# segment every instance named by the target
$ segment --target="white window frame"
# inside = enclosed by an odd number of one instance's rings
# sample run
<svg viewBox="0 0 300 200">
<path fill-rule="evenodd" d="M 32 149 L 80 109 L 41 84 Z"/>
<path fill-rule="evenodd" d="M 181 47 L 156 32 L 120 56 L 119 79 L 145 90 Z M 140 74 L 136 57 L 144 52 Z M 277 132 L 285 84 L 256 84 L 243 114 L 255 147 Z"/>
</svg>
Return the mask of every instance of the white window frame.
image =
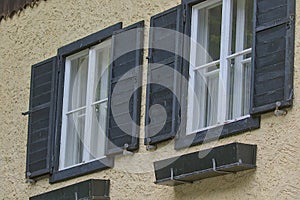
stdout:
<svg viewBox="0 0 300 200">
<path fill-rule="evenodd" d="M 93 136 L 92 124 L 93 120 L 93 108 L 97 105 L 104 104 L 108 102 L 108 97 L 106 97 L 97 101 L 93 101 L 94 97 L 95 79 L 97 52 L 102 49 L 106 49 L 111 47 L 111 39 L 107 39 L 101 43 L 88 49 L 79 52 L 73 55 L 66 57 L 65 66 L 64 92 L 63 98 L 62 119 L 61 137 L 60 144 L 59 166 L 59 170 L 63 170 L 84 164 L 90 162 L 101 159 L 106 157 L 105 155 L 94 159 L 90 159 L 90 153 L 92 140 Z M 70 166 L 66 166 L 67 135 L 68 115 L 85 109 L 85 124 L 83 140 L 84 142 L 83 159 L 82 163 L 75 164 Z M 77 58 L 81 57 L 88 54 L 89 61 L 88 62 L 88 70 L 86 98 L 86 102 L 85 106 L 72 110 L 68 110 L 69 104 L 70 79 L 71 73 L 71 61 Z M 104 153 L 105 151 L 105 139 L 106 141 L 105 133 L 100 134 L 102 143 L 101 146 Z M 109 77 L 109 73 L 107 73 L 107 78 Z M 108 70 L 109 66 L 105 66 Z M 108 58 L 108 62 L 109 63 L 110 58 Z M 109 83 L 107 88 L 109 88 Z"/>
<path fill-rule="evenodd" d="M 251 58 L 244 59 L 243 56 L 252 52 L 252 48 L 244 49 L 244 34 L 245 13 L 245 9 L 239 9 L 245 7 L 246 0 L 237 0 L 237 17 L 236 30 L 243 34 L 236 34 L 236 53 L 231 54 L 231 39 L 233 4 L 233 0 L 210 0 L 197 4 L 192 7 L 191 30 L 191 39 L 189 77 L 188 104 L 187 115 L 187 124 L 186 131 L 187 135 L 192 134 L 218 126 L 231 122 L 243 119 L 250 117 L 250 115 L 241 116 L 242 110 L 242 98 L 243 84 L 234 84 L 234 91 L 239 91 L 237 95 L 234 95 L 234 102 L 239 102 L 233 106 L 233 119 L 227 119 L 229 104 L 230 87 L 229 83 L 230 77 L 230 63 L 232 59 L 237 59 L 241 64 L 235 67 L 240 69 L 234 71 L 234 76 L 240 79 L 236 81 L 242 82 L 242 79 L 244 71 L 244 64 L 250 63 L 252 62 Z M 195 102 L 193 101 L 197 100 L 200 108 L 206 106 L 202 101 L 190 97 L 194 95 L 195 81 L 195 74 L 198 70 L 202 70 L 216 65 L 220 65 L 219 69 L 204 74 L 208 76 L 218 73 L 219 77 L 218 103 L 217 110 L 217 124 L 194 130 L 193 129 L 194 106 Z M 198 15 L 200 9 L 208 8 L 218 4 L 222 4 L 221 40 L 220 53 L 220 59 L 197 66 L 197 54 L 196 56 L 198 42 L 197 41 L 198 33 L 199 19 Z M 204 113 L 199 113 L 201 118 Z"/>
</svg>

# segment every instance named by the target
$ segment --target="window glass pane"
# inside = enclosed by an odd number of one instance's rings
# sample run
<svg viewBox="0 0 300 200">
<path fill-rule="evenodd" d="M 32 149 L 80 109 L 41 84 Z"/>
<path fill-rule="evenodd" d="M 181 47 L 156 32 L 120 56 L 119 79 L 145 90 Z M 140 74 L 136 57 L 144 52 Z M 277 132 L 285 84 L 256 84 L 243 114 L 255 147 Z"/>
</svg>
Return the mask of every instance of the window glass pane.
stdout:
<svg viewBox="0 0 300 200">
<path fill-rule="evenodd" d="M 221 31 L 222 7 L 223 6 L 219 5 L 218 6 L 208 9 L 208 46 L 207 48 L 210 56 L 212 60 L 218 60 L 220 57 L 220 53 L 221 35 Z"/>
<path fill-rule="evenodd" d="M 245 29 L 244 40 L 245 38 L 244 45 L 244 49 L 247 49 L 252 47 L 253 28 L 253 0 L 246 0 L 245 11 Z"/>
<path fill-rule="evenodd" d="M 232 54 L 241 51 L 241 50 L 251 48 L 252 44 L 252 40 L 253 20 L 253 0 L 233 0 L 232 29 L 232 33 L 231 48 Z M 236 30 L 240 30 L 237 33 Z"/>
<path fill-rule="evenodd" d="M 200 9 L 198 12 L 198 24 L 193 26 L 197 26 L 197 34 L 198 32 L 197 41 L 196 65 L 199 66 L 208 63 L 212 61 L 219 60 L 220 56 L 221 33 L 222 10 L 222 4 L 218 3 L 213 5 L 206 8 Z"/>
<path fill-rule="evenodd" d="M 103 102 L 105 103 L 98 104 L 93 106 L 93 113 L 92 128 L 93 132 L 91 146 L 90 152 L 91 154 L 91 159 L 99 158 L 104 156 L 105 154 L 104 149 L 105 151 L 104 145 L 105 147 L 106 127 L 107 105 L 107 102 Z"/>
<path fill-rule="evenodd" d="M 189 120 L 188 119 L 188 124 L 192 126 L 190 131 L 197 130 L 206 126 L 207 118 L 207 111 L 206 107 L 207 103 L 207 100 L 205 99 L 207 92 L 206 78 L 205 78 L 203 70 L 199 70 L 201 71 L 196 71 L 194 75 L 195 82 L 193 90 L 194 94 L 193 93 L 189 95 L 189 98 L 193 98 L 193 100 L 188 102 L 193 102 L 193 105 L 188 105 L 188 109 L 190 109 L 190 113 L 193 114 L 188 116 Z"/>
<path fill-rule="evenodd" d="M 237 0 L 233 0 L 232 18 L 232 32 L 231 47 L 231 52 L 232 54 L 236 53 L 236 32 L 237 20 L 236 22 L 237 16 Z"/>
<path fill-rule="evenodd" d="M 69 102 L 69 106 L 68 111 L 85 106 L 86 102 L 87 79 L 88 71 L 88 55 L 85 55 L 78 58 L 71 60 L 71 66 L 70 81 Z"/>
<path fill-rule="evenodd" d="M 68 125 L 67 128 L 67 135 L 65 143 L 66 147 L 64 148 L 66 149 L 65 154 L 65 162 L 64 167 L 68 167 L 82 162 L 83 160 L 84 139 L 85 119 L 85 114 L 86 110 L 84 109 L 77 112 L 68 115 L 67 118 Z"/>
<path fill-rule="evenodd" d="M 192 117 L 190 117 L 192 126 L 190 131 L 197 130 L 205 127 L 214 125 L 217 123 L 218 105 L 219 80 L 219 70 L 218 68 L 214 70 L 210 69 L 199 70 L 195 72 L 194 77 L 195 82 L 194 87 L 194 91 L 193 105 L 188 105 L 189 109 L 191 109 Z M 188 97 L 192 99 L 192 95 Z M 210 68 L 217 68 L 214 66 Z"/>
<path fill-rule="evenodd" d="M 206 126 L 211 126 L 216 124 L 217 122 L 217 117 L 218 111 L 217 113 L 218 107 L 218 95 L 219 79 L 219 75 L 217 70 L 217 73 L 213 73 L 207 77 L 207 101 L 207 117 Z"/>
<path fill-rule="evenodd" d="M 110 55 L 110 45 L 109 46 L 105 46 L 102 48 L 96 51 L 96 68 L 95 75 L 96 73 L 95 84 L 95 95 L 94 99 L 95 101 L 99 101 L 104 99 L 107 98 L 108 92 L 108 79 L 109 75 Z M 110 44 L 110 42 L 109 40 L 107 44 Z"/>
<path fill-rule="evenodd" d="M 242 115 L 246 115 L 249 114 L 250 104 L 250 100 L 251 82 L 251 62 L 244 64 L 244 71 L 243 78 L 244 76 L 243 83 L 243 88 L 242 105 Z"/>
</svg>

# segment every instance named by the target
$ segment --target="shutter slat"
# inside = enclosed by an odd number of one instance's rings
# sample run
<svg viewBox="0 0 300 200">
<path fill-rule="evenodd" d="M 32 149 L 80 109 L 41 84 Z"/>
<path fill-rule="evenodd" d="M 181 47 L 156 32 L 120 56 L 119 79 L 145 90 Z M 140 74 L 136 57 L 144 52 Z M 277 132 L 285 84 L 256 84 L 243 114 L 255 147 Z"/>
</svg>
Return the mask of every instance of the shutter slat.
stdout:
<svg viewBox="0 0 300 200">
<path fill-rule="evenodd" d="M 264 13 L 259 14 L 258 17 L 258 24 L 263 24 L 272 21 L 284 18 L 287 14 L 287 5 L 283 5 L 285 6 L 275 7 L 272 6 L 273 9 L 269 9 Z"/>
<path fill-rule="evenodd" d="M 287 107 L 292 106 L 293 80 L 294 50 L 294 40 L 295 24 L 294 20 L 295 10 L 295 0 L 255 0 L 255 7 L 256 17 L 254 21 L 254 31 L 253 56 L 252 78 L 251 105 L 250 114 L 260 114 L 275 110 L 277 101 L 281 103 L 281 107 Z"/>
<path fill-rule="evenodd" d="M 46 146 L 47 146 L 48 141 L 47 138 L 43 138 L 43 139 L 36 141 L 33 143 L 31 145 L 30 153 L 33 153 L 41 149 Z"/>
<path fill-rule="evenodd" d="M 111 65 L 110 90 L 108 105 L 108 122 L 106 150 L 106 154 L 109 155 L 121 153 L 127 145 L 127 150 L 132 151 L 138 149 L 139 143 L 139 128 L 141 101 L 141 91 L 140 87 L 142 83 L 142 76 L 141 71 L 143 51 L 143 32 L 144 22 L 142 21 L 114 33 L 112 41 L 112 56 L 113 60 Z"/>
<path fill-rule="evenodd" d="M 53 116 L 55 101 L 55 94 L 56 68 L 56 57 L 52 58 L 32 66 L 31 83 L 30 103 L 29 108 L 28 134 L 27 149 L 26 178 L 33 178 L 50 173 L 51 163 L 52 162 L 51 158 L 53 133 L 54 118 Z"/>
<path fill-rule="evenodd" d="M 145 123 L 146 127 L 145 132 L 145 139 L 144 143 L 152 145 L 175 137 L 180 121 L 179 111 L 180 109 L 179 100 L 176 98 L 174 90 L 177 90 L 178 85 L 175 73 L 162 73 L 166 67 L 168 67 L 179 72 L 181 71 L 181 63 L 180 52 L 181 54 L 180 34 L 177 33 L 183 33 L 183 28 L 182 9 L 180 5 L 152 17 L 151 18 L 151 25 L 149 46 L 148 80 L 147 95 L 146 110 Z M 166 119 L 160 114 L 152 110 L 150 114 L 150 108 L 156 104 L 163 106 L 167 115 Z"/>
</svg>

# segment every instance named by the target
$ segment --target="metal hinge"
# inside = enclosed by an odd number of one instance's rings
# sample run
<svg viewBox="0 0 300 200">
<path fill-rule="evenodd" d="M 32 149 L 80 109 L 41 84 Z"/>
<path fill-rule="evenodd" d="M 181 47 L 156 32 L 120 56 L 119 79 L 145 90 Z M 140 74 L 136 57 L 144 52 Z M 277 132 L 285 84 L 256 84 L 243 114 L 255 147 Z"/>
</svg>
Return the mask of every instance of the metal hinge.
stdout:
<svg viewBox="0 0 300 200">
<path fill-rule="evenodd" d="M 186 4 L 184 4 L 183 7 L 183 21 L 185 24 L 186 20 L 186 14 L 187 16 L 186 9 Z"/>
<path fill-rule="evenodd" d="M 61 70 L 62 62 L 61 64 L 62 60 L 61 56 L 58 56 L 58 61 L 57 66 L 58 64 L 57 69 L 58 74 Z"/>
<path fill-rule="evenodd" d="M 287 114 L 287 110 L 281 109 L 280 110 L 281 102 L 279 101 L 277 102 L 276 103 L 276 108 L 274 112 L 274 115 L 277 116 L 283 116 Z"/>
<path fill-rule="evenodd" d="M 31 175 L 31 173 L 30 172 L 26 172 L 26 178 L 25 182 L 28 183 L 32 184 L 36 183 L 36 180 L 29 178 Z"/>
<path fill-rule="evenodd" d="M 129 146 L 126 142 L 123 147 L 123 154 L 124 156 L 129 155 L 133 155 L 134 153 L 130 151 L 128 151 Z"/>
<path fill-rule="evenodd" d="M 54 169 L 53 165 L 50 169 L 49 173 L 52 174 L 53 174 L 54 170 Z"/>
<path fill-rule="evenodd" d="M 151 144 L 150 146 L 151 138 L 146 138 L 147 142 L 146 149 L 148 151 L 155 151 L 157 149 L 157 145 L 156 144 L 152 145 Z"/>
<path fill-rule="evenodd" d="M 289 19 L 287 23 L 287 29 L 290 29 L 291 28 L 293 23 L 294 23 L 295 17 L 294 15 L 290 15 Z"/>
</svg>

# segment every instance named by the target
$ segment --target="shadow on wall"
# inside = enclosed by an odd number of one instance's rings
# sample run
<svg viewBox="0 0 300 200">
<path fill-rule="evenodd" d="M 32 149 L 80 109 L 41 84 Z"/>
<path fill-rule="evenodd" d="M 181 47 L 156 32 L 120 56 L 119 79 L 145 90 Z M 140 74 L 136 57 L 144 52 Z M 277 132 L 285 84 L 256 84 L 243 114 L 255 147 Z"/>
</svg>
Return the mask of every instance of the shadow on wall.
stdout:
<svg viewBox="0 0 300 200">
<path fill-rule="evenodd" d="M 235 198 L 233 199 L 240 199 L 242 195 L 244 198 L 249 195 L 251 195 L 253 199 L 257 196 L 257 191 L 251 191 L 255 186 L 255 182 L 256 170 L 248 170 L 250 171 L 240 172 L 236 174 L 230 174 L 213 178 L 206 179 L 194 182 L 193 184 L 185 184 L 174 187 L 175 199 L 181 200 L 186 199 L 220 199 L 226 197 L 226 194 L 234 194 Z"/>
</svg>

